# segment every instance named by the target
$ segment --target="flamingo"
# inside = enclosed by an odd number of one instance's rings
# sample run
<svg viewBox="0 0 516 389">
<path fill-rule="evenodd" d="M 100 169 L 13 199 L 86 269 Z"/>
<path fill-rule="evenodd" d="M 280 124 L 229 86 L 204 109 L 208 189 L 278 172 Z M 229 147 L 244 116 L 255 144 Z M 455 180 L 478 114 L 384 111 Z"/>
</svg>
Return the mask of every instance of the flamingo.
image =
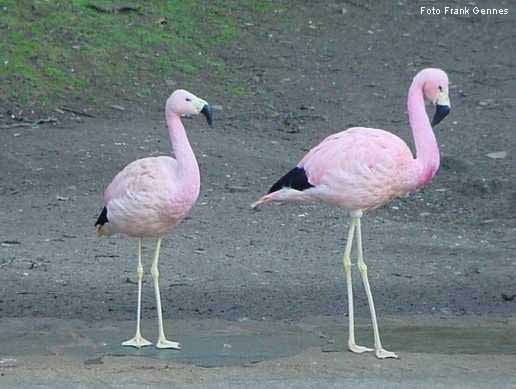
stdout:
<svg viewBox="0 0 516 389">
<path fill-rule="evenodd" d="M 200 187 L 200 175 L 198 165 L 181 120 L 181 115 L 195 115 L 200 113 L 206 116 L 208 125 L 212 126 L 212 109 L 206 101 L 185 90 L 175 90 L 167 100 L 165 111 L 169 135 L 175 157 L 162 156 L 139 159 L 129 164 L 117 174 L 104 193 L 105 205 L 95 224 L 97 236 L 119 233 L 138 239 L 138 263 L 137 268 L 138 292 L 136 332 L 134 337 L 122 343 L 123 346 L 132 346 L 138 348 L 151 345 L 151 342 L 142 337 L 140 329 L 142 281 L 143 277 L 142 254 L 142 242 L 144 238 L 155 238 L 156 244 L 151 269 L 156 299 L 158 319 L 158 339 L 155 346 L 160 349 L 181 349 L 180 343 L 167 340 L 164 333 L 160 292 L 158 263 L 162 238 L 168 232 L 178 225 L 191 209 L 198 198 Z"/>
<path fill-rule="evenodd" d="M 347 129 L 329 136 L 318 145 L 310 150 L 298 164 L 271 187 L 268 193 L 252 204 L 252 208 L 271 202 L 325 202 L 345 209 L 350 212 L 351 222 L 344 251 L 343 264 L 347 287 L 349 327 L 348 348 L 353 353 L 364 353 L 373 349 L 357 345 L 355 341 L 354 324 L 353 299 L 350 256 L 354 237 L 356 232 L 357 256 L 357 264 L 368 300 L 374 335 L 374 349 L 376 358 L 399 358 L 396 354 L 383 348 L 380 338 L 374 304 L 367 273 L 367 267 L 363 258 L 361 220 L 363 213 L 381 206 L 398 197 L 403 197 L 429 183 L 438 170 L 439 164 L 439 150 L 432 127 L 438 124 L 450 111 L 450 102 L 448 94 L 448 78 L 446 73 L 440 69 L 428 68 L 420 71 L 414 78 L 408 93 L 408 114 L 416 149 L 415 159 L 406 143 L 394 134 L 380 129 L 357 127 Z M 431 124 L 425 110 L 425 98 L 437 107 Z"/>
</svg>

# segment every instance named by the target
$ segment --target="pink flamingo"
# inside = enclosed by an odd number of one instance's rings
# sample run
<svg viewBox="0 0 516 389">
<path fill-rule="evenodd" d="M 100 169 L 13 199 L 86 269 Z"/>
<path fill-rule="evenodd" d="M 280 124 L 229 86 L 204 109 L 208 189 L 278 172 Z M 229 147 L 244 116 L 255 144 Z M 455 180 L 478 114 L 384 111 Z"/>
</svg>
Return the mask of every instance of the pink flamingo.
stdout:
<svg viewBox="0 0 516 389">
<path fill-rule="evenodd" d="M 332 204 L 350 211 L 351 219 L 343 261 L 347 287 L 349 318 L 349 327 L 348 350 L 358 353 L 374 350 L 356 345 L 354 333 L 353 299 L 350 257 L 354 235 L 356 229 L 358 266 L 367 297 L 373 326 L 375 354 L 379 358 L 398 358 L 395 353 L 385 350 L 381 344 L 373 300 L 367 275 L 367 267 L 363 259 L 361 231 L 361 217 L 365 211 L 379 207 L 397 197 L 403 197 L 429 183 L 439 168 L 439 151 L 432 127 L 440 122 L 450 111 L 450 103 L 448 95 L 448 78 L 445 72 L 439 69 L 428 68 L 419 72 L 414 78 L 408 94 L 408 113 L 416 148 L 417 155 L 415 159 L 409 148 L 402 139 L 384 130 L 359 127 L 352 128 L 329 136 L 307 153 L 297 166 L 274 184 L 268 193 L 253 204 L 253 208 L 269 202 L 309 202 L 320 201 Z M 437 106 L 431 125 L 425 110 L 425 97 Z"/>
<path fill-rule="evenodd" d="M 138 239 L 138 263 L 137 267 L 138 285 L 137 323 L 135 337 L 121 344 L 141 348 L 152 344 L 142 336 L 140 330 L 141 306 L 141 294 L 143 274 L 142 257 L 142 238 L 153 238 L 157 239 L 151 270 L 156 297 L 159 335 L 156 348 L 165 348 L 180 349 L 180 344 L 167 340 L 164 333 L 159 285 L 158 262 L 162 237 L 176 226 L 187 214 L 198 198 L 200 187 L 200 175 L 198 165 L 180 117 L 183 114 L 204 114 L 210 127 L 212 123 L 211 109 L 207 102 L 184 90 L 176 90 L 166 101 L 166 119 L 175 158 L 165 156 L 142 158 L 131 163 L 118 173 L 105 191 L 104 196 L 105 205 L 95 225 L 98 236 L 122 233 Z"/>
</svg>

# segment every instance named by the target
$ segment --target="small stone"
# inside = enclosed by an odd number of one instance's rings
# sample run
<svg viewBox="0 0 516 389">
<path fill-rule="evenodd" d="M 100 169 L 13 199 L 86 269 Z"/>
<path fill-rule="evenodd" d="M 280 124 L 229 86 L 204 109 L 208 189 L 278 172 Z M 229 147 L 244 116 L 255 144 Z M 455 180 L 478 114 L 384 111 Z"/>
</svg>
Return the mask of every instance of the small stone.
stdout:
<svg viewBox="0 0 516 389">
<path fill-rule="evenodd" d="M 94 365 L 103 364 L 104 362 L 102 360 L 103 356 L 95 358 L 85 360 L 84 363 L 86 365 Z"/>
<path fill-rule="evenodd" d="M 234 192 L 248 192 L 249 190 L 249 188 L 244 186 L 231 185 L 227 185 L 226 187 L 228 191 L 233 193 Z"/>
<path fill-rule="evenodd" d="M 13 368 L 17 366 L 17 360 L 13 358 L 2 358 L 4 359 L 0 359 L 0 368 Z"/>
<path fill-rule="evenodd" d="M 6 247 L 9 246 L 16 245 L 20 245 L 21 243 L 20 241 L 14 240 L 5 240 L 1 242 L 1 245 Z"/>
<path fill-rule="evenodd" d="M 488 157 L 494 159 L 503 159 L 507 157 L 507 152 L 505 151 L 499 151 L 497 152 L 492 152 L 485 155 Z"/>
</svg>

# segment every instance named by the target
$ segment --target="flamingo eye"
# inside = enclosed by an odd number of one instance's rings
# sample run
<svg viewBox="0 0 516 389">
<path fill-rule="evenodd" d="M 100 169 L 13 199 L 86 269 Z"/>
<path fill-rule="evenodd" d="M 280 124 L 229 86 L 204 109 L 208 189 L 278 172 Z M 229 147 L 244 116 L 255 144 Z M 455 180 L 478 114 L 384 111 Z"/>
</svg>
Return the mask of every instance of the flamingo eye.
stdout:
<svg viewBox="0 0 516 389">
<path fill-rule="evenodd" d="M 193 101 L 189 98 L 186 98 L 184 99 L 188 102 L 189 102 Z"/>
<path fill-rule="evenodd" d="M 443 90 L 442 86 L 438 86 L 439 91 L 442 92 Z"/>
</svg>

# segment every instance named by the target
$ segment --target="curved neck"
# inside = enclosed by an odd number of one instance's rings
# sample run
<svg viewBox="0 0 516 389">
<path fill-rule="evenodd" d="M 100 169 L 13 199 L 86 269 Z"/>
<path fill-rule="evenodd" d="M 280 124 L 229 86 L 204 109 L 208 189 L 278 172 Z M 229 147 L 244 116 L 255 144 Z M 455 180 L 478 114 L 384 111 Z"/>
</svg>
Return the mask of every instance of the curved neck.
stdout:
<svg viewBox="0 0 516 389">
<path fill-rule="evenodd" d="M 178 172 L 180 178 L 186 178 L 191 181 L 200 182 L 200 177 L 199 168 L 193 151 L 187 137 L 185 129 L 179 116 L 173 112 L 166 112 L 166 118 L 170 140 L 172 144 L 172 148 L 178 165 Z"/>
<path fill-rule="evenodd" d="M 409 90 L 408 99 L 408 110 L 409 120 L 413 135 L 416 148 L 416 162 L 419 168 L 417 187 L 420 187 L 429 182 L 436 173 L 439 167 L 440 162 L 438 145 L 425 109 L 425 105 L 423 93 L 423 84 L 417 77 L 413 82 Z"/>
</svg>

